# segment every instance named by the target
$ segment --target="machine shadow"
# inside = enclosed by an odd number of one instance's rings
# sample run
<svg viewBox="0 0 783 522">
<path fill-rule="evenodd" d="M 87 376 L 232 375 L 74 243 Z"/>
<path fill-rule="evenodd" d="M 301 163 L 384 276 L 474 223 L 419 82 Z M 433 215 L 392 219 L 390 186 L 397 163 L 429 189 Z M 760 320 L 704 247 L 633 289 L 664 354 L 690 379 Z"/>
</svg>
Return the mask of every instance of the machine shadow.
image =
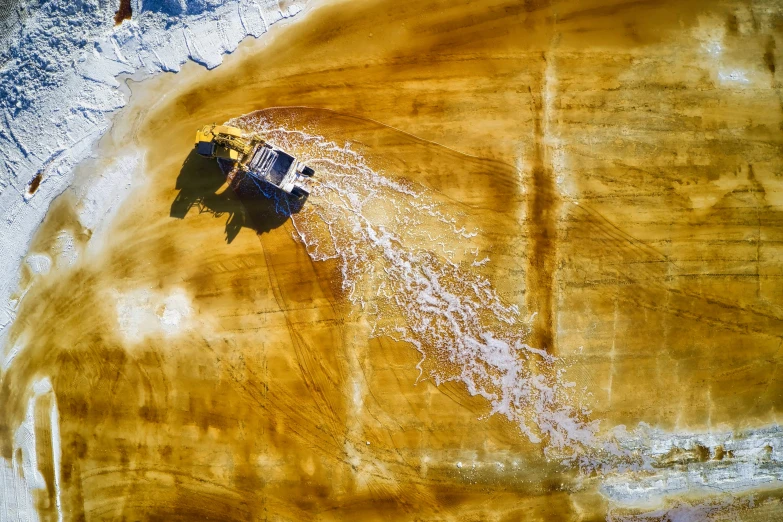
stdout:
<svg viewBox="0 0 783 522">
<path fill-rule="evenodd" d="M 170 216 L 183 220 L 192 207 L 196 207 L 199 213 L 207 212 L 217 217 L 227 216 L 225 226 L 226 242 L 231 243 L 243 227 L 249 228 L 260 234 L 279 227 L 293 214 L 300 211 L 306 199 L 297 199 L 275 188 L 246 176 L 236 176 L 223 190 L 219 191 L 226 183 L 227 175 L 231 170 L 230 164 L 202 157 L 192 150 L 185 160 L 176 181 L 175 188 L 179 191 L 171 206 Z"/>
</svg>

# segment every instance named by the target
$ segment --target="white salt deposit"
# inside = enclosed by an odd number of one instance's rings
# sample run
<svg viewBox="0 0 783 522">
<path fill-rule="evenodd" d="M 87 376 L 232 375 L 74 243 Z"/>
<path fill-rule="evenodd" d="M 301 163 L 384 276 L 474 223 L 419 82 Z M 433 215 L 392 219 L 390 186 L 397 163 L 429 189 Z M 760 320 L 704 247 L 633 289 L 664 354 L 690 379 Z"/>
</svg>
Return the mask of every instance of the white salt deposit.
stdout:
<svg viewBox="0 0 783 522">
<path fill-rule="evenodd" d="M 157 312 L 161 328 L 168 335 L 173 335 L 179 332 L 185 325 L 185 321 L 189 318 L 192 313 L 191 303 L 189 298 L 183 291 L 177 290 L 165 296 Z"/>
<path fill-rule="evenodd" d="M 59 418 L 59 412 L 56 397 L 53 393 L 49 418 L 51 430 L 52 450 L 52 461 L 54 477 L 56 507 L 58 515 L 58 522 L 63 522 L 63 515 L 61 489 L 61 477 L 62 469 L 61 467 L 62 453 Z M 51 389 L 51 383 L 47 377 L 45 380 Z"/>
<path fill-rule="evenodd" d="M 725 48 L 726 25 L 724 17 L 714 14 L 712 15 L 703 15 L 699 17 L 698 22 L 691 30 L 691 35 L 694 40 L 694 44 L 701 48 L 712 59 L 716 61 L 721 57 Z"/>
<path fill-rule="evenodd" d="M 14 462 L 0 457 L 0 522 L 37 522 L 39 518 L 33 501 L 33 490 L 21 475 Z"/>
<path fill-rule="evenodd" d="M 783 430 L 779 425 L 739 432 L 671 433 L 641 424 L 629 434 L 622 427 L 616 428 L 613 439 L 605 443 L 599 454 L 595 456 L 595 468 L 607 475 L 600 490 L 614 505 L 658 507 L 662 505 L 666 499 L 687 493 L 708 495 L 720 492 L 738 494 L 783 483 Z"/>
<path fill-rule="evenodd" d="M 77 206 L 78 219 L 83 227 L 93 232 L 91 242 L 100 234 L 100 230 L 103 224 L 109 223 L 130 190 L 134 179 L 140 177 L 139 168 L 143 163 L 143 151 L 133 150 L 115 158 L 95 177 L 85 186 L 76 191 L 79 199 Z"/>
<path fill-rule="evenodd" d="M 14 441 L 15 454 L 18 450 L 21 455 L 21 464 L 17 461 L 14 462 L 28 486 L 34 489 L 42 489 L 46 488 L 44 479 L 38 468 L 35 431 L 35 407 L 36 395 L 29 399 L 24 420 L 15 432 Z"/>
<path fill-rule="evenodd" d="M 48 273 L 51 268 L 52 264 L 52 260 L 48 255 L 44 254 L 34 254 L 27 256 L 26 261 L 33 273 L 38 274 L 44 274 Z"/>
</svg>

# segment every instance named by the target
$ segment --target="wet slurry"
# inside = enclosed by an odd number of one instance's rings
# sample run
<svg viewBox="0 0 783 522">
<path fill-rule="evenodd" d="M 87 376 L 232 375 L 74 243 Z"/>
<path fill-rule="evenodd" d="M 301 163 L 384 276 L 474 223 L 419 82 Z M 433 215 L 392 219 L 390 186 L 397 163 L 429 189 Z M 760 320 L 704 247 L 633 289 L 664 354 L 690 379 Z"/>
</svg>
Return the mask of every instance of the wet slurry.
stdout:
<svg viewBox="0 0 783 522">
<path fill-rule="evenodd" d="M 295 233 L 314 261 L 334 260 L 339 266 L 342 295 L 368 315 L 373 335 L 383 335 L 409 342 L 421 353 L 420 370 L 437 384 L 450 379 L 463 382 L 471 395 L 481 396 L 492 403 L 491 414 L 500 413 L 516 424 L 533 443 L 544 442 L 545 448 L 579 454 L 582 445 L 591 443 L 595 427 L 583 421 L 585 415 L 569 404 L 573 400 L 566 389 L 574 384 L 561 382 L 554 364 L 557 360 L 543 350 L 525 344 L 530 330 L 516 306 L 504 304 L 488 279 L 474 273 L 474 269 L 490 261 L 489 257 L 478 258 L 481 242 L 471 243 L 478 234 L 457 218 L 467 211 L 440 203 L 401 172 L 375 167 L 360 147 L 350 143 L 341 146 L 305 129 L 318 128 L 318 121 L 328 117 L 331 125 L 345 117 L 321 111 L 300 109 L 263 111 L 229 121 L 233 125 L 266 138 L 291 151 L 319 172 L 307 205 L 292 210 L 290 199 L 267 192 L 268 197 L 277 199 L 280 213 L 291 217 Z M 428 156 L 429 161 L 439 162 L 444 153 L 436 145 L 423 146 L 418 154 Z M 449 153 L 450 167 L 457 169 L 463 159 Z M 373 134 L 390 131 L 378 125 Z"/>
<path fill-rule="evenodd" d="M 44 486 L 35 499 L 42 519 L 56 519 L 58 499 L 67 520 L 140 519 L 170 520 L 361 519 L 598 519 L 630 517 L 645 509 L 615 505 L 599 491 L 605 477 L 560 462 L 577 452 L 591 463 L 606 458 L 607 431 L 644 422 L 665 430 L 747 429 L 776 422 L 779 406 L 781 165 L 779 64 L 779 22 L 774 4 L 474 2 L 467 4 L 376 1 L 349 8 L 339 3 L 314 8 L 297 22 L 272 29 L 267 41 L 246 42 L 213 72 L 194 66 L 130 86 L 134 95 L 71 188 L 54 204 L 30 251 L 51 257 L 51 271 L 26 270 L 9 346 L 18 348 L 0 382 L 0 449 L 7 462 L 20 458 L 15 437 L 34 395 L 36 446 Z M 273 137 L 318 170 L 315 192 L 296 212 L 278 199 L 191 153 L 193 134 L 200 125 L 232 120 L 244 128 Z M 142 151 L 130 191 L 107 228 L 84 225 L 84 187 L 134 151 Z M 715 462 L 729 466 L 741 456 L 707 445 L 673 451 L 655 461 L 654 472 L 675 473 L 687 466 Z M 773 520 L 779 503 L 776 491 L 765 491 L 754 505 L 711 502 L 700 512 L 716 515 L 732 507 L 746 519 Z M 51 393 L 34 391 L 41 378 L 51 379 Z M 56 430 L 46 412 L 57 403 Z M 676 496 L 668 507 L 699 500 Z"/>
</svg>

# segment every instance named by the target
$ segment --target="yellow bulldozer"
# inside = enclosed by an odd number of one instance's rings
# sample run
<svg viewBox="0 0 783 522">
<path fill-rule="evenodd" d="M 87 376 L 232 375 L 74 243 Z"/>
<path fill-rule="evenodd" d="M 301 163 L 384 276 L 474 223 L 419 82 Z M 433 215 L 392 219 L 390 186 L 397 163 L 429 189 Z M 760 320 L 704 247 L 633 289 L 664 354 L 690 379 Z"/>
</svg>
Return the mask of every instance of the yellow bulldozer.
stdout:
<svg viewBox="0 0 783 522">
<path fill-rule="evenodd" d="M 239 172 L 244 173 L 262 182 L 273 186 L 299 199 L 307 198 L 311 190 L 312 178 L 315 174 L 314 170 L 300 162 L 292 155 L 261 138 L 247 135 L 237 128 L 225 125 L 209 124 L 201 128 L 196 134 L 195 145 L 197 154 L 209 158 L 217 158 L 234 163 Z"/>
</svg>

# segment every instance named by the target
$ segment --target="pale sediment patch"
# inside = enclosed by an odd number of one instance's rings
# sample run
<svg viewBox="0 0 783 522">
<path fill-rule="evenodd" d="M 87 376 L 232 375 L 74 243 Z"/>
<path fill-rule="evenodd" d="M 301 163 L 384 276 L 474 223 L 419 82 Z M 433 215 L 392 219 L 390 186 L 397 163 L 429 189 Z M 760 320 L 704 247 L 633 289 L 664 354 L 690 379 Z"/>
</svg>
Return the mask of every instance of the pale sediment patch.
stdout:
<svg viewBox="0 0 783 522">
<path fill-rule="evenodd" d="M 746 68 L 745 56 L 732 47 L 733 42 L 727 38 L 725 20 L 720 17 L 714 15 L 701 17 L 698 24 L 691 30 L 691 35 L 703 53 L 704 62 L 700 65 L 710 71 L 712 78 L 716 85 L 723 88 L 732 89 L 751 87 L 753 83 L 763 82 L 764 72 L 760 70 L 751 70 Z"/>
<path fill-rule="evenodd" d="M 116 310 L 118 327 L 126 342 L 133 344 L 141 341 L 150 336 L 156 335 L 173 336 L 186 331 L 192 326 L 190 322 L 193 312 L 191 300 L 187 293 L 181 289 L 173 289 L 167 292 L 156 291 L 149 289 L 137 289 L 126 292 L 112 291 L 112 298 L 116 303 Z"/>
<path fill-rule="evenodd" d="M 48 273 L 51 268 L 52 264 L 52 260 L 48 255 L 44 254 L 32 254 L 26 257 L 26 261 L 33 273 L 38 274 L 44 274 Z"/>
</svg>

